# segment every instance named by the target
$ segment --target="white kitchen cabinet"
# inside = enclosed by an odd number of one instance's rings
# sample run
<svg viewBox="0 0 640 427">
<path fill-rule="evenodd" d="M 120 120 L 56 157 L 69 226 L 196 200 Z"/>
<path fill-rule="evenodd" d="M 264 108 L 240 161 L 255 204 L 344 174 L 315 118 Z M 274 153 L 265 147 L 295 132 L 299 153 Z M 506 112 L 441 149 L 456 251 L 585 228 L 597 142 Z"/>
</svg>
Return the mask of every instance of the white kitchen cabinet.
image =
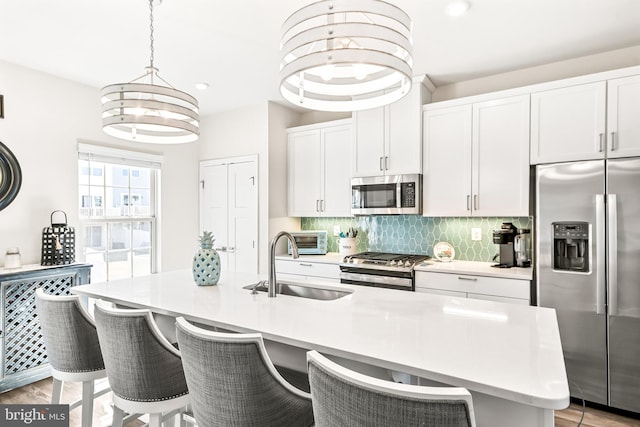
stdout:
<svg viewBox="0 0 640 427">
<path fill-rule="evenodd" d="M 367 176 L 409 174 L 417 174 L 422 173 L 421 110 L 422 105 L 429 100 L 430 96 L 423 83 L 423 77 L 415 79 L 410 92 L 403 98 L 387 106 L 354 112 L 353 177 Z"/>
<path fill-rule="evenodd" d="M 607 157 L 614 158 L 640 156 L 640 75 L 609 80 L 607 91 Z"/>
<path fill-rule="evenodd" d="M 276 259 L 275 263 L 277 279 L 285 279 L 297 281 L 323 281 L 333 283 L 340 283 L 340 271 L 338 263 L 316 262 L 307 260 L 295 259 Z"/>
<path fill-rule="evenodd" d="M 351 189 L 350 185 L 351 173 L 351 120 L 347 119 L 317 125 L 294 128 L 288 130 L 288 212 L 290 216 L 299 217 L 313 217 L 324 216 L 339 217 L 350 216 Z"/>
<path fill-rule="evenodd" d="M 441 295 L 456 296 L 475 299 L 480 299 L 528 305 L 530 296 L 530 280 L 481 276 L 466 274 L 458 274 L 435 272 L 416 271 L 415 282 L 416 292 L 431 293 Z"/>
<path fill-rule="evenodd" d="M 426 107 L 424 113 L 423 216 L 529 216 L 529 95 L 522 95 L 453 107 L 439 108 L 434 104 Z"/>
<path fill-rule="evenodd" d="M 637 118 L 640 110 L 640 75 L 630 76 L 534 93 L 532 94 L 531 135 L 531 164 L 595 159 L 628 157 L 640 155 L 640 123 Z"/>
<path fill-rule="evenodd" d="M 602 81 L 531 93 L 531 164 L 535 164 L 593 159 L 601 159 L 605 157 L 606 81 Z"/>
</svg>

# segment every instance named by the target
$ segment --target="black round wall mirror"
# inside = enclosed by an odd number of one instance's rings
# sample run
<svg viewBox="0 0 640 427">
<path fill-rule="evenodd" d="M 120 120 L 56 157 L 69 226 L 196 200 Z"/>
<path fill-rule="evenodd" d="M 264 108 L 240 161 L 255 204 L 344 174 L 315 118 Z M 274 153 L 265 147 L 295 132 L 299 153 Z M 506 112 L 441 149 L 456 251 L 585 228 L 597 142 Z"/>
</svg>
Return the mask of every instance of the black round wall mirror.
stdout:
<svg viewBox="0 0 640 427">
<path fill-rule="evenodd" d="M 0 141 L 0 211 L 6 207 L 14 200 L 18 193 L 21 186 L 22 176 L 20 167 L 18 161 L 9 148 Z"/>
</svg>

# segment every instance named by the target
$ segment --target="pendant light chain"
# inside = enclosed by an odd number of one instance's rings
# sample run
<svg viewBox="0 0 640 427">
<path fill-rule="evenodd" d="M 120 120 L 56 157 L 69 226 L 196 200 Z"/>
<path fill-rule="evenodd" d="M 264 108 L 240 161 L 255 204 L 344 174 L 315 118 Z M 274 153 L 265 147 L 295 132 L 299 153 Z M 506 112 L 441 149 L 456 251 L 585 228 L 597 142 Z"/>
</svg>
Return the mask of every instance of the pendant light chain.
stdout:
<svg viewBox="0 0 640 427">
<path fill-rule="evenodd" d="M 155 0 L 149 0 L 150 18 L 150 67 L 153 68 L 154 66 L 154 28 L 153 5 L 153 1 Z"/>
</svg>

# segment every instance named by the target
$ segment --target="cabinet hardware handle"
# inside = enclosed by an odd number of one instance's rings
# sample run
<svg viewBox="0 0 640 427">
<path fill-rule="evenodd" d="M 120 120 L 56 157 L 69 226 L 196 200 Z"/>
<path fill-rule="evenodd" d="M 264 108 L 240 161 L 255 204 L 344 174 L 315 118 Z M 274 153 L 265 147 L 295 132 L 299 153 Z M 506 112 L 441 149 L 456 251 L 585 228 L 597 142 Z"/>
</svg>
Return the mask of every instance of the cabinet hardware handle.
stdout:
<svg viewBox="0 0 640 427">
<path fill-rule="evenodd" d="M 386 156 L 384 157 L 385 161 L 384 159 L 384 164 L 385 170 L 388 170 L 389 169 L 388 162 L 388 156 Z"/>
<path fill-rule="evenodd" d="M 379 160 L 379 167 L 380 171 L 383 171 L 384 169 L 383 161 L 383 157 L 380 157 Z"/>
<path fill-rule="evenodd" d="M 312 267 L 312 264 L 310 263 L 299 263 L 300 266 L 308 267 Z"/>
<path fill-rule="evenodd" d="M 474 210 L 478 211 L 478 197 L 479 196 L 475 195 L 473 197 L 473 206 Z"/>
<path fill-rule="evenodd" d="M 467 195 L 466 198 L 466 209 L 469 211 L 471 211 L 470 199 L 470 195 Z"/>
<path fill-rule="evenodd" d="M 611 151 L 615 151 L 616 147 L 615 140 L 615 132 L 611 132 Z"/>
<path fill-rule="evenodd" d="M 323 212 L 325 211 L 325 201 L 324 199 L 320 199 L 320 211 Z"/>
<path fill-rule="evenodd" d="M 320 200 L 317 199 L 316 202 L 316 211 L 319 212 L 320 212 L 319 205 Z"/>
<path fill-rule="evenodd" d="M 604 148 L 604 135 L 605 134 L 601 133 L 599 135 L 599 152 L 603 152 Z"/>
<path fill-rule="evenodd" d="M 458 276 L 458 279 L 461 280 L 473 281 L 477 281 L 477 278 L 470 277 L 466 277 Z"/>
</svg>

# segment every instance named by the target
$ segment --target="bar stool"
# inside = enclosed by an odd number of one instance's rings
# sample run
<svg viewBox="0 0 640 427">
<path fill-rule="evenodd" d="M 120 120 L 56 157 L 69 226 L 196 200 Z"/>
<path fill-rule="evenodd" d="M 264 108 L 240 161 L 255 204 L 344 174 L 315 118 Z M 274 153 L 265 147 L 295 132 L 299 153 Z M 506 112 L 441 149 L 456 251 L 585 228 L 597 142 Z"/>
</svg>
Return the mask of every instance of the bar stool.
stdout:
<svg viewBox="0 0 640 427">
<path fill-rule="evenodd" d="M 190 324 L 180 316 L 176 322 L 176 331 L 186 378 L 192 400 L 192 407 L 196 422 L 200 427 L 255 426 L 276 427 L 313 425 L 313 417 L 311 395 L 296 388 L 287 382 L 277 371 L 267 354 L 261 334 L 248 334 L 224 333 L 209 331 Z"/>
<path fill-rule="evenodd" d="M 475 427 L 475 419 L 471 395 L 466 389 L 458 387 L 431 387 L 402 384 L 382 380 L 358 373 L 337 364 L 315 351 L 309 351 L 307 355 L 311 391 L 316 427 L 384 427 L 394 425 L 400 426 L 449 427 Z"/>
<path fill-rule="evenodd" d="M 95 381 L 107 377 L 94 321 L 82 305 L 78 295 L 58 296 L 46 294 L 42 288 L 38 288 L 35 293 L 37 313 L 53 379 L 53 386 L 51 404 L 57 404 L 61 403 L 64 382 L 82 382 L 82 399 L 69 404 L 70 410 L 82 405 L 82 427 L 92 427 L 93 405 L 94 399 L 110 391 L 108 387 L 101 390 L 95 391 Z"/>
<path fill-rule="evenodd" d="M 149 414 L 149 426 L 158 427 L 165 421 L 172 422 L 172 417 L 185 411 L 190 400 L 179 351 L 164 337 L 158 328 L 149 310 L 139 309 L 120 309 L 105 301 L 97 300 L 94 311 L 99 340 L 113 394 L 114 410 L 112 426 L 122 426 L 124 413 Z M 180 425 L 185 425 L 182 416 Z"/>
</svg>

